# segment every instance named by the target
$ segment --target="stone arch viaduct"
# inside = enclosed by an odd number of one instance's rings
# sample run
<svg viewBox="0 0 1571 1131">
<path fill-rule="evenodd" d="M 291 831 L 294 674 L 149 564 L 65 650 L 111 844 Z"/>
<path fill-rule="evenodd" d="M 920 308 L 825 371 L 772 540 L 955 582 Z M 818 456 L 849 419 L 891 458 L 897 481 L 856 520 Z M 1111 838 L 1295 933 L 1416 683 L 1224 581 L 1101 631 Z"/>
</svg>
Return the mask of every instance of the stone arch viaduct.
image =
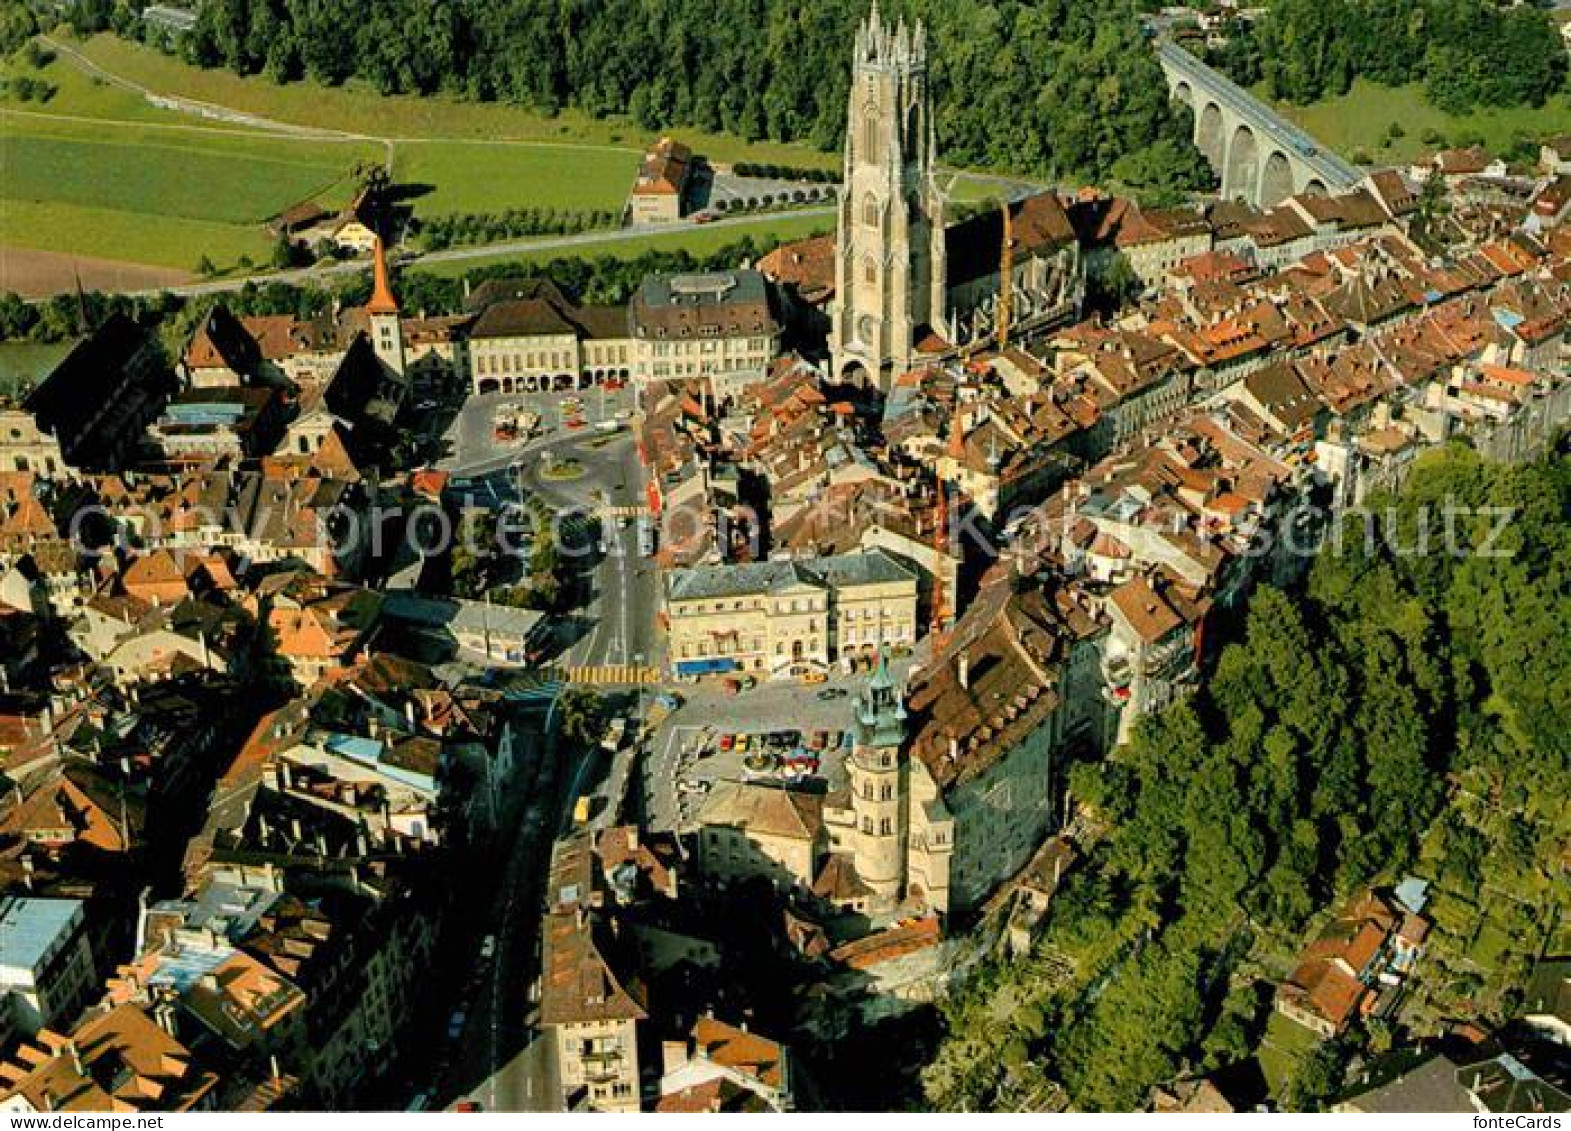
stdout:
<svg viewBox="0 0 1571 1131">
<path fill-rule="evenodd" d="M 1353 188 L 1362 177 L 1358 169 L 1333 153 L 1243 89 L 1172 42 L 1160 42 L 1156 50 L 1172 96 L 1193 111 L 1195 143 L 1220 177 L 1222 198 L 1242 200 L 1259 208 L 1271 208 L 1292 194 L 1340 192 Z"/>
</svg>

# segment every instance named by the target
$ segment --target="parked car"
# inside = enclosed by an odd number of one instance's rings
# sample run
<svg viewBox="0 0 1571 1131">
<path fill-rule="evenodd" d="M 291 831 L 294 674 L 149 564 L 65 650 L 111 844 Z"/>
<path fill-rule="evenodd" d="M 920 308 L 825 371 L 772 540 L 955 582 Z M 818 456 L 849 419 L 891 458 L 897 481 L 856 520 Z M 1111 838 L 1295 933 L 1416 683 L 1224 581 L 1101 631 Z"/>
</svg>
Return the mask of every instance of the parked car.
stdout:
<svg viewBox="0 0 1571 1131">
<path fill-rule="evenodd" d="M 723 752 L 728 752 L 732 750 L 735 744 L 735 737 L 729 733 L 721 735 L 719 742 L 719 749 Z"/>
<path fill-rule="evenodd" d="M 801 682 L 806 685 L 812 685 L 821 684 L 827 682 L 827 674 L 820 672 L 808 672 L 801 676 Z"/>
<path fill-rule="evenodd" d="M 450 1041 L 455 1041 L 459 1039 L 464 1031 L 467 1019 L 465 1011 L 461 1009 L 455 1011 L 451 1016 L 448 1023 L 447 1036 Z"/>
<path fill-rule="evenodd" d="M 481 944 L 480 953 L 482 959 L 489 960 L 495 957 L 497 941 L 495 935 L 486 935 Z"/>
</svg>

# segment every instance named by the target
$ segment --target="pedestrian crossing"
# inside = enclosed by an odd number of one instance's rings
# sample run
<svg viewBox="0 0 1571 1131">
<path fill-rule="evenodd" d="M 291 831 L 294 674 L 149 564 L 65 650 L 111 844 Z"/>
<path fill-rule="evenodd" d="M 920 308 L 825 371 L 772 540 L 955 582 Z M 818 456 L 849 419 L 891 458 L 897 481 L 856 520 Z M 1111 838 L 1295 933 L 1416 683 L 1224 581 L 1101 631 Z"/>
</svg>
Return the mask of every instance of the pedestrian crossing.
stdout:
<svg viewBox="0 0 1571 1131">
<path fill-rule="evenodd" d="M 662 677 L 661 669 L 655 667 L 623 664 L 619 665 L 592 665 L 564 666 L 552 669 L 551 676 L 567 684 L 583 686 L 646 686 L 658 684 Z"/>
<path fill-rule="evenodd" d="M 551 680 L 522 686 L 510 688 L 504 693 L 508 699 L 517 702 L 540 702 L 553 700 L 560 694 L 565 685 L 561 680 Z"/>
<path fill-rule="evenodd" d="M 605 506 L 598 509 L 598 513 L 601 517 L 613 519 L 622 518 L 643 518 L 648 516 L 649 512 L 648 505 L 629 505 Z"/>
</svg>

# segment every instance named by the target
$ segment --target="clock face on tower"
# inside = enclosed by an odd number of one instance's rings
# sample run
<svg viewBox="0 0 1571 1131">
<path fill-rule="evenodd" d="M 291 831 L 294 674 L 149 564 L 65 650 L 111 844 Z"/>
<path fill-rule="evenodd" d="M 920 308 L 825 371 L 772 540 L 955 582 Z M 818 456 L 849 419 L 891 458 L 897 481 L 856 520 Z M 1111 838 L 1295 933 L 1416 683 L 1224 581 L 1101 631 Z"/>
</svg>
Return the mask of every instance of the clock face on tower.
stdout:
<svg viewBox="0 0 1571 1131">
<path fill-rule="evenodd" d="M 876 321 L 873 316 L 864 314 L 860 318 L 858 322 L 858 333 L 861 340 L 865 343 L 872 343 L 876 335 Z"/>
</svg>

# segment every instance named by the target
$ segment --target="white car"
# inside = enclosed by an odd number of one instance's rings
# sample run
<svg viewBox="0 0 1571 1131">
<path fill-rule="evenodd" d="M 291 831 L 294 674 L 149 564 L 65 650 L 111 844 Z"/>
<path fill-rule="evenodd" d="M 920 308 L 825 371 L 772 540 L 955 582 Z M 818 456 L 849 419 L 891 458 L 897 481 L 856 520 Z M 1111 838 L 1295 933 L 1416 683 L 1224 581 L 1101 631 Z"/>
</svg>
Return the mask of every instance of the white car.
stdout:
<svg viewBox="0 0 1571 1131">
<path fill-rule="evenodd" d="M 496 937 L 493 935 L 487 935 L 482 942 L 480 953 L 481 958 L 487 960 L 494 958 L 496 951 Z"/>
</svg>

